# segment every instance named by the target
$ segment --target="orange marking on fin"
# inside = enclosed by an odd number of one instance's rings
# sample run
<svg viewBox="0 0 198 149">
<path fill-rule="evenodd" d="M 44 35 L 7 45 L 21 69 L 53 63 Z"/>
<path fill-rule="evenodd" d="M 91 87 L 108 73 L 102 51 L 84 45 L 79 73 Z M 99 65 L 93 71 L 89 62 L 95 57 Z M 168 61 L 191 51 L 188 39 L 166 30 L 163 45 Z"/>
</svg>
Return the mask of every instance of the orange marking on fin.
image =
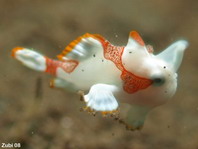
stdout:
<svg viewBox="0 0 198 149">
<path fill-rule="evenodd" d="M 131 31 L 130 33 L 130 37 L 132 37 L 135 41 L 139 43 L 140 45 L 145 46 L 145 44 L 143 40 L 139 34 L 135 31 Z"/>
<path fill-rule="evenodd" d="M 57 55 L 57 57 L 59 60 L 63 60 L 63 57 L 72 51 L 75 47 L 83 38 L 87 38 L 91 37 L 97 40 L 103 40 L 105 39 L 101 36 L 97 34 L 91 34 L 87 33 L 79 37 L 75 40 L 73 41 L 67 46 L 65 48 L 62 52 L 61 54 Z"/>
<path fill-rule="evenodd" d="M 53 60 L 49 58 L 46 57 L 46 68 L 45 72 L 46 72 L 52 75 L 56 75 L 56 72 L 57 68 L 62 68 L 65 72 L 70 73 L 74 71 L 74 70 L 77 66 L 79 64 L 78 61 L 74 60 L 67 60 L 61 61 Z"/>
<path fill-rule="evenodd" d="M 107 41 L 106 40 L 104 37 L 98 34 L 93 34 L 93 36 L 94 38 L 103 42 Z"/>
<path fill-rule="evenodd" d="M 16 47 L 12 49 L 11 56 L 14 57 L 15 57 L 15 53 L 19 50 L 25 49 L 22 47 Z"/>
<path fill-rule="evenodd" d="M 58 66 L 58 61 L 55 61 L 51 59 L 46 57 L 46 68 L 45 72 L 51 74 L 52 75 L 56 75 L 56 70 Z"/>
</svg>

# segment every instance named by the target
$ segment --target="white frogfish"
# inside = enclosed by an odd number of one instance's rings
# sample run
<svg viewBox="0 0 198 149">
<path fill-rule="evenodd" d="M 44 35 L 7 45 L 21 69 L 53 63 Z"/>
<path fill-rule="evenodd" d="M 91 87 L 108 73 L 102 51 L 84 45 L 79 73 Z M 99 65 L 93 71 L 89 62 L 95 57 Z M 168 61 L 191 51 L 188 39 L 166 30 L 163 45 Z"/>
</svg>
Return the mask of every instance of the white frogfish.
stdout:
<svg viewBox="0 0 198 149">
<path fill-rule="evenodd" d="M 51 59 L 31 49 L 21 47 L 17 47 L 12 50 L 12 56 L 26 66 L 34 70 L 48 73 L 56 77 L 50 83 L 51 87 L 63 88 L 77 92 L 81 91 L 81 95 L 86 104 L 88 111 L 95 112 L 101 112 L 104 114 L 112 114 L 123 111 L 120 107 L 121 103 L 126 103 L 129 108 L 128 113 L 122 119 L 117 117 L 121 123 L 125 124 L 128 129 L 134 130 L 142 128 L 147 114 L 150 110 L 165 103 L 175 94 L 177 86 L 177 71 L 182 61 L 184 50 L 188 47 L 188 42 L 184 40 L 176 41 L 159 54 L 154 55 L 152 46 L 146 45 L 140 36 L 136 31 L 130 32 L 128 42 L 126 46 L 113 46 L 108 40 L 97 34 L 91 34 L 87 33 L 73 41 L 57 56 L 58 60 Z"/>
</svg>

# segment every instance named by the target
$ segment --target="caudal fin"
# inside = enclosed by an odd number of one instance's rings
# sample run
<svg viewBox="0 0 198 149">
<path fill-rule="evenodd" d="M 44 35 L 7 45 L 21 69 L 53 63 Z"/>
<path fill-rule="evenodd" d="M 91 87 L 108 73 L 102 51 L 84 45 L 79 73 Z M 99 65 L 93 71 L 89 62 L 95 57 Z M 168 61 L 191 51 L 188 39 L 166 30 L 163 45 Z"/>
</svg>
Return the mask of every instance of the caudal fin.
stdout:
<svg viewBox="0 0 198 149">
<path fill-rule="evenodd" d="M 12 54 L 10 54 L 24 65 L 34 70 L 48 73 L 56 76 L 57 70 L 57 68 L 61 68 L 62 69 L 67 73 L 71 73 L 77 67 L 78 63 L 77 61 L 73 60 L 66 60 L 60 61 L 51 59 L 39 53 L 34 51 L 27 48 L 19 47 L 17 47 L 12 50 Z"/>
<path fill-rule="evenodd" d="M 39 71 L 45 71 L 46 69 L 46 58 L 42 55 L 39 53 L 29 49 L 21 47 L 17 47 L 12 50 L 12 54 L 10 54 L 24 65 L 34 70 Z"/>
</svg>

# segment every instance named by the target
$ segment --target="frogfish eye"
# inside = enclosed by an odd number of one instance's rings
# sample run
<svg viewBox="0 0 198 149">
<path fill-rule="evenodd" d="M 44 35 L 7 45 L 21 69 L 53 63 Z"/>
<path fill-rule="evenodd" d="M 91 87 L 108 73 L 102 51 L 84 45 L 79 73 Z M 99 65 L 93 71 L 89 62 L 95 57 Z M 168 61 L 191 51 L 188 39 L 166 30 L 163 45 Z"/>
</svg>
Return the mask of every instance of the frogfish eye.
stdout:
<svg viewBox="0 0 198 149">
<path fill-rule="evenodd" d="M 165 82 L 165 78 L 162 76 L 154 76 L 151 78 L 153 82 L 154 87 L 155 86 L 160 86 L 164 84 Z"/>
</svg>

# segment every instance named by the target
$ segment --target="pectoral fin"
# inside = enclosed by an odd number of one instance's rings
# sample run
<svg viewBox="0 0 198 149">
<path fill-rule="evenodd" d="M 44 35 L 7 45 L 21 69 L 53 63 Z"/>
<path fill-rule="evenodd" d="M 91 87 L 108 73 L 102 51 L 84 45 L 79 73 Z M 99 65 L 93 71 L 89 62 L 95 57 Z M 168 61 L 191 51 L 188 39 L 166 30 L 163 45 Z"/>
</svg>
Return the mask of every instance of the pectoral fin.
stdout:
<svg viewBox="0 0 198 149">
<path fill-rule="evenodd" d="M 88 94 L 84 96 L 84 99 L 86 103 L 87 107 L 95 111 L 106 112 L 111 112 L 117 110 L 118 106 L 118 103 L 116 99 L 113 94 L 117 89 L 116 87 L 112 85 L 102 84 L 96 84 L 92 86 Z"/>
</svg>

